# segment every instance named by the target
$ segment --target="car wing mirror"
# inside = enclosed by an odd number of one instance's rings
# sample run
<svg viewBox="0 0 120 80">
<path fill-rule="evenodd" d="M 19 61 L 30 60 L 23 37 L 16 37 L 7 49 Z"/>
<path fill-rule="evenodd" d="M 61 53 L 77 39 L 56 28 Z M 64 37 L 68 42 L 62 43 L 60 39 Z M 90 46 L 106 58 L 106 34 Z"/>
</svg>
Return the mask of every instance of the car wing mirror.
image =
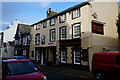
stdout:
<svg viewBox="0 0 120 80">
<path fill-rule="evenodd" d="M 37 70 L 40 70 L 40 66 L 36 67 L 39 69 Z"/>
</svg>

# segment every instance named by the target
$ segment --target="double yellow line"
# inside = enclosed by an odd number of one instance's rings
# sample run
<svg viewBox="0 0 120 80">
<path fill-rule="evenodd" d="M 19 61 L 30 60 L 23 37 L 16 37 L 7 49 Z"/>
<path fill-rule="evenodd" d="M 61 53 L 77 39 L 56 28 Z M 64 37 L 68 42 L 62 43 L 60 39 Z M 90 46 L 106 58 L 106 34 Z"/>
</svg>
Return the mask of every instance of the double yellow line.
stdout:
<svg viewBox="0 0 120 80">
<path fill-rule="evenodd" d="M 57 73 L 66 75 L 76 77 L 87 78 L 89 77 L 79 75 L 75 75 L 63 72 L 59 72 L 50 70 L 46 70 L 48 71 Z"/>
</svg>

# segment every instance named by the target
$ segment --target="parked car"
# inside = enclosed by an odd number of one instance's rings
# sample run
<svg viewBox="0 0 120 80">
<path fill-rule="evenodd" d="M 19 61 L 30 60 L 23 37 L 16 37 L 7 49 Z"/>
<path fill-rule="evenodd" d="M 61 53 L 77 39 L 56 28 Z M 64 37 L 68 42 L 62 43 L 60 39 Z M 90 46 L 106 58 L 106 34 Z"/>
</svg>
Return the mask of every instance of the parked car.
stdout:
<svg viewBox="0 0 120 80">
<path fill-rule="evenodd" d="M 44 75 L 38 70 L 39 69 L 41 68 L 39 66 L 38 68 L 38 69 L 34 66 L 34 65 L 30 60 L 26 59 L 6 59 L 8 60 L 3 60 L 2 63 L 2 80 L 47 80 L 46 76 Z"/>
<path fill-rule="evenodd" d="M 92 70 L 94 75 L 95 73 L 95 77 L 97 80 L 101 80 L 107 78 L 109 79 L 120 80 L 120 52 L 118 51 L 113 51 L 115 52 L 111 51 L 113 52 L 109 52 L 95 53 L 93 56 L 93 61 Z"/>
<path fill-rule="evenodd" d="M 15 59 L 28 59 L 24 56 L 14 56 Z"/>
</svg>

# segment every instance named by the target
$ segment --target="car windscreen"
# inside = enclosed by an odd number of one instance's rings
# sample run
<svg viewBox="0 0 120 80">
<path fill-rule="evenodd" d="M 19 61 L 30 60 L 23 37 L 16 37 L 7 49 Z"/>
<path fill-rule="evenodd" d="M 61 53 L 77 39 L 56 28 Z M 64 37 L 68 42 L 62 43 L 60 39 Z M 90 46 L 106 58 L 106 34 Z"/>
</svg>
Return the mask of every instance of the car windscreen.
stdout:
<svg viewBox="0 0 120 80">
<path fill-rule="evenodd" d="M 8 64 L 9 73 L 7 74 L 22 74 L 29 73 L 37 71 L 37 69 L 31 61 L 29 62 L 22 62 L 8 63 Z"/>
</svg>

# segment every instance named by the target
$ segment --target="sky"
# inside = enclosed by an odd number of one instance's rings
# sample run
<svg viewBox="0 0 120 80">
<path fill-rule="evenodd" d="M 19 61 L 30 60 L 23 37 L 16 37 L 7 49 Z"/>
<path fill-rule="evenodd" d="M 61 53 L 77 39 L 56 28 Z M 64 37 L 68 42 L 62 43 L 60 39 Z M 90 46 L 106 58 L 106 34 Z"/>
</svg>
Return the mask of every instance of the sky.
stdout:
<svg viewBox="0 0 120 80">
<path fill-rule="evenodd" d="M 2 6 L 0 2 L 2 17 L 2 23 L 0 23 L 1 24 L 3 25 L 0 25 L 0 31 L 5 31 L 7 26 L 8 26 L 12 23 L 13 23 L 15 19 L 16 19 L 22 23 L 30 25 L 35 23 L 45 18 L 46 18 L 47 14 L 46 16 L 47 12 L 46 12 L 50 7 L 52 11 L 54 11 L 56 7 L 58 13 L 68 8 L 76 5 L 81 3 L 82 2 L 86 1 L 88 0 L 84 0 L 73 2 L 75 1 L 70 2 L 66 1 L 68 2 L 64 2 L 64 0 L 63 0 L 60 2 L 51 2 L 53 1 L 49 2 L 51 1 L 46 2 L 48 1 L 42 2 L 22 2 L 18 1 L 20 2 L 15 2 L 15 0 L 14 1 L 10 1 L 4 0 L 6 1 L 2 2 Z M 118 1 L 120 0 L 116 0 Z"/>
</svg>

